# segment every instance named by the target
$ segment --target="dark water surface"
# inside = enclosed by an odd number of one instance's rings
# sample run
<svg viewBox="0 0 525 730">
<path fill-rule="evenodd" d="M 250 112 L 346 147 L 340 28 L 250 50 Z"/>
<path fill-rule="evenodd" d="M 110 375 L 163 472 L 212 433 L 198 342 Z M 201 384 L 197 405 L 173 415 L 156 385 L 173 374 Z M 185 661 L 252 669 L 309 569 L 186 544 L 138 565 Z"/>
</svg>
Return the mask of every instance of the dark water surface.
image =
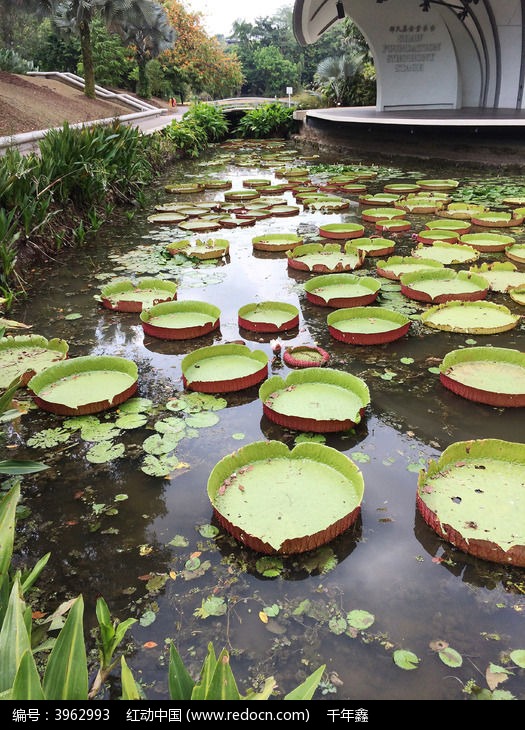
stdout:
<svg viewBox="0 0 525 730">
<path fill-rule="evenodd" d="M 65 418 L 34 409 L 8 426 L 1 458 L 40 458 L 52 467 L 46 472 L 23 479 L 22 496 L 30 515 L 19 523 L 18 562 L 32 565 L 43 553 L 51 552 L 33 608 L 52 612 L 63 600 L 84 594 L 87 630 L 95 626 L 94 601 L 102 594 L 115 617 L 138 619 L 128 634 L 128 663 L 148 699 L 167 699 L 167 640 L 172 639 L 192 673 L 200 669 L 209 642 L 230 649 L 232 668 L 242 691 L 259 686 L 272 674 L 284 695 L 321 664 L 327 668 L 315 700 L 468 700 L 471 685 L 492 689 L 485 673 L 492 663 L 509 670 L 500 687 L 519 699 L 525 699 L 524 671 L 511 663 L 509 652 L 525 648 L 525 569 L 482 561 L 458 551 L 435 534 L 416 511 L 417 473 L 454 441 L 488 438 L 524 442 L 523 408 L 497 408 L 469 401 L 443 388 L 434 369 L 448 351 L 477 344 L 523 349 L 523 322 L 510 332 L 478 336 L 440 332 L 424 326 L 416 319 L 428 306 L 402 297 L 393 281 L 383 279 L 378 305 L 400 308 L 414 316 L 409 334 L 395 343 L 368 347 L 352 346 L 332 339 L 325 320 L 331 310 L 309 303 L 302 287 L 312 274 L 289 270 L 285 254 L 254 252 L 251 238 L 268 231 L 315 233 L 320 222 L 360 221 L 362 209 L 351 195 L 352 208 L 337 214 L 302 211 L 297 217 L 264 219 L 254 226 L 202 236 L 226 238 L 230 243 L 229 257 L 217 263 L 187 263 L 163 255 L 163 247 L 173 239 L 188 237 L 175 227 L 147 222 L 156 202 L 223 199 L 223 192 L 211 191 L 192 196 L 168 195 L 163 184 L 209 176 L 232 179 L 234 189 L 241 189 L 243 178 L 274 177 L 274 171 L 217 149 L 206 161 L 179 163 L 150 189 L 147 209 L 98 231 L 83 248 L 59 256 L 35 281 L 29 298 L 14 309 L 10 316 L 32 325 L 32 332 L 68 341 L 70 357 L 92 354 L 117 354 L 136 361 L 139 369 L 139 396 L 153 401 L 144 426 L 116 430 L 110 442 L 123 445 L 122 453 L 106 463 L 94 463 L 85 456 L 94 444 L 74 430 L 68 439 L 51 446 L 27 444 L 36 433 L 62 427 Z M 299 328 L 281 336 L 284 345 L 317 344 L 331 353 L 330 365 L 365 379 L 372 399 L 361 424 L 349 433 L 326 435 L 324 442 L 352 458 L 364 474 L 365 490 L 360 519 L 354 527 L 319 551 L 272 561 L 240 545 L 216 525 L 206 490 L 209 473 L 220 458 L 253 441 L 277 438 L 292 447 L 300 432 L 279 428 L 263 415 L 257 387 L 224 396 L 226 402 L 213 425 L 166 409 L 166 402 L 184 391 L 180 362 L 185 354 L 205 345 L 243 339 L 251 349 L 263 349 L 270 357 L 270 374 L 288 375 L 289 369 L 271 352 L 270 337 L 238 330 L 237 311 L 243 304 L 265 300 L 289 302 L 300 307 Z M 101 287 L 115 277 L 165 277 L 178 283 L 178 299 L 202 299 L 221 308 L 221 330 L 197 340 L 163 341 L 144 335 L 138 315 L 108 311 L 96 300 Z M 187 419 L 185 435 L 171 454 L 175 467 L 158 477 L 144 473 L 144 443 L 159 420 L 175 416 Z M 379 176 L 368 183 L 369 192 L 381 192 L 386 182 L 418 177 L 472 179 L 452 170 L 378 168 Z M 429 216 L 408 216 L 413 230 L 396 236 L 396 254 L 406 255 L 414 245 L 412 234 L 422 228 Z M 354 609 L 369 612 L 375 619 L 368 629 L 353 631 L 345 619 Z M 446 666 L 434 649 L 444 641 L 462 655 L 461 667 Z M 398 667 L 392 658 L 397 648 L 412 651 L 419 661 L 412 671 Z M 522 315 L 524 310 L 506 294 L 491 292 L 488 298 Z M 107 688 L 107 698 L 120 696 L 118 677 Z M 113 411 L 97 416 L 101 423 L 114 423 L 119 414 Z M 374 274 L 376 259 L 368 257 L 361 273 Z M 483 254 L 480 261 L 504 260 L 503 254 Z M 522 241 L 523 226 L 512 231 Z M 348 158 L 347 164 L 370 162 Z M 285 164 L 305 165 L 299 158 Z"/>
</svg>

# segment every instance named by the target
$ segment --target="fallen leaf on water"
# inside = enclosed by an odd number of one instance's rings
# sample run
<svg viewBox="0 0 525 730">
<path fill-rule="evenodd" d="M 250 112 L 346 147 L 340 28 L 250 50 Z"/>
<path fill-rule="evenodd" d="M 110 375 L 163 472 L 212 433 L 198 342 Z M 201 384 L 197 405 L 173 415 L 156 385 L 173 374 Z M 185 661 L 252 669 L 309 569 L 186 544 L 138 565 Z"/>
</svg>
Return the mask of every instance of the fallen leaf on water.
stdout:
<svg viewBox="0 0 525 730">
<path fill-rule="evenodd" d="M 262 622 L 266 624 L 267 624 L 269 619 L 267 614 L 263 611 L 260 611 L 259 613 L 259 617 Z"/>
<path fill-rule="evenodd" d="M 154 648 L 157 646 L 157 643 L 153 641 L 149 641 L 144 644 L 143 647 L 147 649 Z"/>
<path fill-rule="evenodd" d="M 177 573 L 174 571 L 170 571 L 169 575 L 171 579 L 175 580 L 177 576 Z"/>
<path fill-rule="evenodd" d="M 36 620 L 39 619 L 44 618 L 47 614 L 43 612 L 39 611 L 33 611 L 31 615 L 32 615 L 32 618 Z"/>
</svg>

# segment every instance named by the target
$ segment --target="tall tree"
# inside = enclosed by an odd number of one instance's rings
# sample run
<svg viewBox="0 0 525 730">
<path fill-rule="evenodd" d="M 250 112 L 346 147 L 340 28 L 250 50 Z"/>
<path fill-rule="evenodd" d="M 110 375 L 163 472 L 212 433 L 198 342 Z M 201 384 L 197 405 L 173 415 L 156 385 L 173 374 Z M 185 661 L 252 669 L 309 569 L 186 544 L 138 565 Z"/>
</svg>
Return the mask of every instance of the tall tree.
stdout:
<svg viewBox="0 0 525 730">
<path fill-rule="evenodd" d="M 182 2 L 175 0 L 162 0 L 167 13 L 170 24 L 174 27 L 177 34 L 177 42 L 174 47 L 162 54 L 160 59 L 171 72 L 173 88 L 180 90 L 189 85 L 195 93 L 204 93 L 214 98 L 232 94 L 240 88 L 242 81 L 242 71 L 237 55 L 226 51 L 216 38 L 208 36 L 202 24 L 202 14 L 187 11 Z"/>
<path fill-rule="evenodd" d="M 115 32 L 121 33 L 125 36 L 130 36 L 135 33 L 137 43 L 143 53 L 148 53 L 152 56 L 175 41 L 175 34 L 167 21 L 165 12 L 161 6 L 149 0 L 49 0 L 55 25 L 63 31 L 79 35 L 85 82 L 84 93 L 91 98 L 95 98 L 95 78 L 91 34 L 91 25 L 95 16 L 100 15 L 104 20 L 107 26 Z"/>
</svg>

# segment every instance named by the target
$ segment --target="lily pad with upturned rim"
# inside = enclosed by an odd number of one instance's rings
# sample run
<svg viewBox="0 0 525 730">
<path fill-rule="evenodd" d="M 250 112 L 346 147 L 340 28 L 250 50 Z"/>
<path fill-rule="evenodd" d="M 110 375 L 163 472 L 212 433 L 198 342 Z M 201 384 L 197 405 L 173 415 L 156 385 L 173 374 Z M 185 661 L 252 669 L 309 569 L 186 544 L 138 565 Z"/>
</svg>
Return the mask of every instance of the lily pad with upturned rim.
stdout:
<svg viewBox="0 0 525 730">
<path fill-rule="evenodd" d="M 487 279 L 491 291 L 493 291 L 505 293 L 520 285 L 525 284 L 525 272 L 519 271 L 516 265 L 509 261 L 502 262 L 484 263 L 479 266 L 470 267 L 470 271 L 480 275 Z"/>
<path fill-rule="evenodd" d="M 65 340 L 58 338 L 48 339 L 38 334 L 9 336 L 0 338 L 0 389 L 7 388 L 16 378 L 21 378 L 21 386 L 25 386 L 34 375 L 57 362 L 67 359 L 69 346 Z"/>
<path fill-rule="evenodd" d="M 206 260 L 222 258 L 228 254 L 229 250 L 229 241 L 225 239 L 209 239 L 205 240 L 199 239 L 194 240 L 185 240 L 172 242 L 166 246 L 166 251 L 172 255 L 182 254 L 190 258 L 195 258 L 201 260 Z"/>
<path fill-rule="evenodd" d="M 451 351 L 445 356 L 439 367 L 441 383 L 449 390 L 467 399 L 497 407 L 525 407 L 525 353 L 511 348 L 489 347 L 472 347 Z"/>
<path fill-rule="evenodd" d="M 443 268 L 443 264 L 437 260 L 422 258 L 418 259 L 413 256 L 404 257 L 400 256 L 393 256 L 386 260 L 378 260 L 376 267 L 376 272 L 381 276 L 389 279 L 398 280 L 402 274 L 412 271 L 419 271 L 429 269 Z"/>
<path fill-rule="evenodd" d="M 259 390 L 259 397 L 262 402 L 264 415 L 273 422 L 283 427 L 306 432 L 322 433 L 346 431 L 360 423 L 370 402 L 370 394 L 367 384 L 360 378 L 349 373 L 331 368 L 312 367 L 302 370 L 293 371 L 284 379 L 279 376 L 274 376 L 263 383 Z"/>
<path fill-rule="evenodd" d="M 184 213 L 176 211 L 166 211 L 160 211 L 152 214 L 147 217 L 148 222 L 155 223 L 167 223 L 178 224 L 188 219 L 188 215 Z"/>
<path fill-rule="evenodd" d="M 280 332 L 290 330 L 299 326 L 299 309 L 294 305 L 283 302 L 273 301 L 265 301 L 247 304 L 239 308 L 238 313 L 238 326 L 247 330 L 255 332 Z"/>
<path fill-rule="evenodd" d="M 459 185 L 459 181 L 452 179 L 421 179 L 416 181 L 421 189 L 426 190 L 444 191 L 448 191 L 455 190 Z"/>
<path fill-rule="evenodd" d="M 421 190 L 421 186 L 416 183 L 406 182 L 408 183 L 386 183 L 383 189 L 385 191 L 383 192 L 398 193 L 402 195 L 406 195 L 411 193 L 415 193 Z"/>
<path fill-rule="evenodd" d="M 184 386 L 188 389 L 204 393 L 218 393 L 231 392 L 246 389 L 258 384 L 268 376 L 268 356 L 263 350 L 250 350 L 248 346 L 232 343 L 201 348 L 185 356 L 181 363 Z"/>
<path fill-rule="evenodd" d="M 359 250 L 365 252 L 367 256 L 386 256 L 394 252 L 395 248 L 395 241 L 393 240 L 377 236 L 375 237 L 362 237 L 351 240 L 350 245 L 354 248 Z"/>
<path fill-rule="evenodd" d="M 525 264 L 525 243 L 515 243 L 505 248 L 505 256 L 515 262 Z"/>
<path fill-rule="evenodd" d="M 406 211 L 402 209 L 393 206 L 391 207 L 383 207 L 365 208 L 362 213 L 362 220 L 369 222 L 374 222 L 385 220 L 400 219 L 404 218 Z"/>
<path fill-rule="evenodd" d="M 350 528 L 359 519 L 364 491 L 364 480 L 361 472 L 355 463 L 332 447 L 309 442 L 296 445 L 292 450 L 279 441 L 263 441 L 249 444 L 220 460 L 213 469 L 208 479 L 207 492 L 216 517 L 221 526 L 243 545 L 263 554 L 294 554 L 309 551 L 329 542 Z"/>
<path fill-rule="evenodd" d="M 482 439 L 452 443 L 441 455 L 437 461 L 430 460 L 426 469 L 419 473 L 416 498 L 417 510 L 427 524 L 442 538 L 464 552 L 481 559 L 502 564 L 525 567 L 525 511 L 523 481 L 525 470 L 525 445 L 497 439 Z"/>
<path fill-rule="evenodd" d="M 466 244 L 452 243 L 442 240 L 437 240 L 431 243 L 421 243 L 412 251 L 411 256 L 416 259 L 423 260 L 432 260 L 440 263 L 444 265 L 463 264 L 475 261 L 479 258 L 480 253 Z"/>
<path fill-rule="evenodd" d="M 405 232 L 411 229 L 412 225 L 410 221 L 400 218 L 395 217 L 391 219 L 380 219 L 375 222 L 375 229 L 380 232 Z"/>
<path fill-rule="evenodd" d="M 299 245 L 303 244 L 304 239 L 296 234 L 290 233 L 268 233 L 268 234 L 257 236 L 252 239 L 252 249 L 271 252 L 281 252 L 295 249 Z"/>
<path fill-rule="evenodd" d="M 451 301 L 430 308 L 421 315 L 421 321 L 426 325 L 434 329 L 459 333 L 478 334 L 476 335 L 492 334 L 507 331 L 516 327 L 520 319 L 518 315 L 514 315 L 507 307 L 492 302 L 482 301 L 477 302 L 461 301 Z"/>
<path fill-rule="evenodd" d="M 500 211 L 487 211 L 473 216 L 471 220 L 474 225 L 490 227 L 512 227 L 522 225 L 525 216 L 516 214 L 516 209 L 512 212 Z"/>
<path fill-rule="evenodd" d="M 364 226 L 356 223 L 333 223 L 319 226 L 319 235 L 325 238 L 338 239 L 344 239 L 342 240 L 358 238 L 362 236 L 364 232 Z"/>
<path fill-rule="evenodd" d="M 351 273 L 339 273 L 318 276 L 311 279 L 303 285 L 308 300 L 316 305 L 336 308 L 366 305 L 375 301 L 381 288 L 381 283 L 375 278 L 368 276 L 358 276 Z"/>
<path fill-rule="evenodd" d="M 129 280 L 122 280 L 108 284 L 101 289 L 101 301 L 104 307 L 113 311 L 130 312 L 140 312 L 144 309 L 164 301 L 172 301 L 177 299 L 178 285 L 172 281 L 145 278 L 136 282 Z"/>
<path fill-rule="evenodd" d="M 485 232 L 487 233 L 477 233 L 460 235 L 459 242 L 470 246 L 481 252 L 497 252 L 504 251 L 507 247 L 516 242 L 514 237 L 504 234 Z"/>
<path fill-rule="evenodd" d="M 351 271 L 361 268 L 366 258 L 366 253 L 351 246 L 345 246 L 345 250 L 341 251 L 340 244 L 334 243 L 323 244 L 319 243 L 312 243 L 299 246 L 292 251 L 287 251 L 288 263 L 289 268 L 320 273 L 332 273 L 342 271 Z"/>
<path fill-rule="evenodd" d="M 224 200 L 228 202 L 241 202 L 252 201 L 258 198 L 260 194 L 257 190 L 244 188 L 240 190 L 230 190 L 224 193 Z"/>
<path fill-rule="evenodd" d="M 163 340 L 174 340 L 191 339 L 206 335 L 220 327 L 220 308 L 206 302 L 190 300 L 183 301 L 165 302 L 154 306 L 142 312 L 140 318 L 144 332 L 149 335 Z"/>
<path fill-rule="evenodd" d="M 437 218 L 437 219 L 428 221 L 425 225 L 425 230 L 436 230 L 453 231 L 461 235 L 467 234 L 472 229 L 472 222 L 454 218 Z"/>
<path fill-rule="evenodd" d="M 221 227 L 221 223 L 216 220 L 209 220 L 198 217 L 181 222 L 178 226 L 181 230 L 197 233 L 202 233 L 218 231 Z"/>
<path fill-rule="evenodd" d="M 170 193 L 187 194 L 198 193 L 204 191 L 204 186 L 200 183 L 172 183 L 164 186 L 165 190 Z"/>
<path fill-rule="evenodd" d="M 511 299 L 517 303 L 525 306 L 525 285 L 521 285 L 514 288 L 509 291 L 509 295 Z"/>
<path fill-rule="evenodd" d="M 460 239 L 460 235 L 457 231 L 437 229 L 423 229 L 417 234 L 416 238 L 418 242 L 426 245 L 430 245 L 438 241 L 454 244 Z"/>
<path fill-rule="evenodd" d="M 296 367 L 300 368 L 311 367 L 321 367 L 327 364 L 330 358 L 329 352 L 318 346 L 310 345 L 297 345 L 299 346 L 286 347 L 284 352 L 283 359 L 286 365 L 293 368 Z"/>
<path fill-rule="evenodd" d="M 467 272 L 444 269 L 428 270 L 403 274 L 400 279 L 402 293 L 409 298 L 419 301 L 430 303 L 441 303 L 453 300 L 474 301 L 486 298 L 489 288 L 489 282 L 481 276 Z"/>
<path fill-rule="evenodd" d="M 69 359 L 52 365 L 31 378 L 27 386 L 32 393 L 35 403 L 44 410 L 60 415 L 83 415 L 97 413 L 119 405 L 134 395 L 138 386 L 138 368 L 134 362 L 120 357 L 104 356 L 86 356 Z"/>
<path fill-rule="evenodd" d="M 453 202 L 447 205 L 446 209 L 442 211 L 441 215 L 448 218 L 460 218 L 458 219 L 466 218 L 470 219 L 477 214 L 485 212 L 486 208 L 484 205 L 480 204 L 457 202 Z"/>
<path fill-rule="evenodd" d="M 367 306 L 335 310 L 327 316 L 327 323 L 330 334 L 336 339 L 349 344 L 360 345 L 374 345 L 388 343 L 399 339 L 408 333 L 411 322 L 407 315 L 382 307 Z"/>
</svg>

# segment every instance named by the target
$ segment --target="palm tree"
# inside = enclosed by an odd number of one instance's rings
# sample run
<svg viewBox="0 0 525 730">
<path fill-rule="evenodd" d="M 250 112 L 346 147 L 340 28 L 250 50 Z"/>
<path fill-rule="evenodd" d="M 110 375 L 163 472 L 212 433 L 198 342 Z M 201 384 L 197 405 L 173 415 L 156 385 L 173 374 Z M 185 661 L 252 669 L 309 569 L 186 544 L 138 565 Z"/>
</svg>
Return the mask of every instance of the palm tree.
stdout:
<svg viewBox="0 0 525 730">
<path fill-rule="evenodd" d="M 175 33 L 169 24 L 164 8 L 151 0 L 49 0 L 54 24 L 60 30 L 78 35 L 80 40 L 85 82 L 84 91 L 85 95 L 91 98 L 95 98 L 95 78 L 91 37 L 91 24 L 95 15 L 99 14 L 111 31 L 116 32 L 124 38 L 130 36 L 130 29 L 134 29 L 137 41 L 144 46 L 151 57 L 175 43 Z"/>
<path fill-rule="evenodd" d="M 347 100 L 350 94 L 352 85 L 356 78 L 362 65 L 366 59 L 366 53 L 352 49 L 348 49 L 347 51 L 337 56 L 331 56 L 324 59 L 317 65 L 316 76 L 325 93 L 329 98 L 333 99 L 336 105 L 340 105 Z"/>
</svg>

